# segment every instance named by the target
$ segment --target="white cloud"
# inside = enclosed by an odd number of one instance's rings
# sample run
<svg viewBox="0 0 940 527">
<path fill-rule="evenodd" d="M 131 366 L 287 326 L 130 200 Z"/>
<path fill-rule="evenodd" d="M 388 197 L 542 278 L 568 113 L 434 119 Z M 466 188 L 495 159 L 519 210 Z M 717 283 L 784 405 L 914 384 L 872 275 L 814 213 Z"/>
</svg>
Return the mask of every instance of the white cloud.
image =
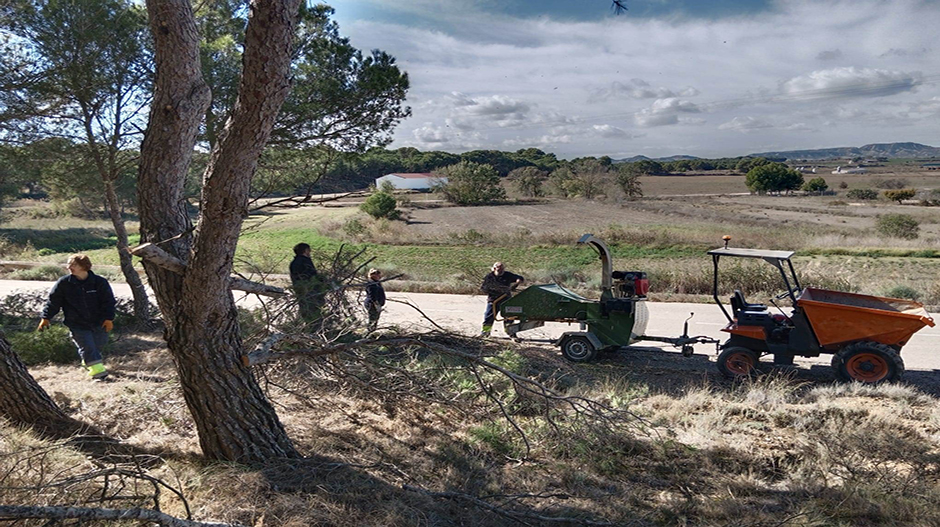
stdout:
<svg viewBox="0 0 940 527">
<path fill-rule="evenodd" d="M 448 21 L 433 27 L 381 22 L 365 16 L 354 21 L 339 21 L 359 49 L 382 49 L 394 55 L 411 80 L 408 103 L 415 114 L 397 127 L 393 147 L 424 140 L 420 145 L 500 147 L 506 140 L 527 144 L 558 144 L 558 156 L 602 155 L 625 150 L 617 128 L 629 135 L 641 127 L 647 134 L 630 140 L 630 147 L 652 157 L 682 153 L 704 156 L 742 155 L 753 151 L 797 149 L 908 140 L 934 144 L 940 136 L 940 120 L 934 118 L 940 95 L 935 56 L 936 27 L 940 27 L 940 8 L 920 0 L 774 0 L 774 9 L 742 17 L 699 19 L 689 16 L 661 20 L 625 15 L 594 22 L 575 22 L 547 17 L 522 19 L 493 14 L 485 0 L 455 1 L 403 0 L 404 4 L 384 2 L 383 9 L 400 13 L 434 11 L 424 17 Z M 728 130 L 748 131 L 731 142 L 726 134 L 712 133 L 720 122 Z M 816 131 L 811 138 L 793 132 Z M 713 126 L 702 127 L 705 115 Z"/>
<path fill-rule="evenodd" d="M 612 99 L 630 98 L 631 99 L 645 99 L 666 98 L 675 97 L 681 95 L 687 97 L 693 96 L 698 94 L 698 90 L 692 87 L 683 88 L 679 93 L 664 87 L 653 87 L 647 82 L 639 78 L 633 78 L 626 82 L 614 81 L 607 87 L 595 89 L 589 98 L 587 102 L 600 102 Z"/>
<path fill-rule="evenodd" d="M 604 124 L 602 125 L 593 125 L 593 130 L 602 137 L 609 138 L 628 138 L 632 136 L 629 133 L 621 128 L 613 126 L 609 124 Z"/>
<path fill-rule="evenodd" d="M 832 69 L 815 71 L 809 74 L 795 77 L 783 82 L 780 87 L 780 91 L 787 96 L 799 99 L 871 97 L 883 97 L 910 91 L 920 84 L 922 76 L 919 72 L 908 73 L 904 72 L 869 68 L 842 67 Z"/>
<path fill-rule="evenodd" d="M 698 113 L 700 110 L 697 105 L 691 102 L 674 97 L 658 99 L 653 103 L 651 107 L 643 109 L 634 115 L 634 119 L 637 126 L 644 127 L 653 127 L 680 124 L 680 119 L 679 115 L 683 113 Z"/>
<path fill-rule="evenodd" d="M 817 132 L 820 130 L 805 123 L 800 122 L 788 125 L 781 128 L 781 129 L 789 131 L 804 132 Z"/>
<path fill-rule="evenodd" d="M 718 126 L 718 129 L 723 130 L 731 130 L 743 133 L 751 133 L 760 130 L 771 128 L 773 127 L 771 124 L 763 120 L 755 118 L 751 116 L 747 116 L 743 117 L 736 117 L 729 121 Z"/>
<path fill-rule="evenodd" d="M 508 97 L 500 95 L 491 95 L 493 96 L 481 97 L 473 100 L 474 104 L 468 105 L 468 111 L 473 114 L 484 116 L 491 116 L 497 119 L 509 118 L 512 116 L 521 116 L 529 111 L 530 106 L 524 102 Z"/>
<path fill-rule="evenodd" d="M 413 131 L 413 136 L 419 143 L 432 145 L 439 144 L 448 143 L 452 137 L 442 128 L 429 125 L 425 125 Z"/>
</svg>

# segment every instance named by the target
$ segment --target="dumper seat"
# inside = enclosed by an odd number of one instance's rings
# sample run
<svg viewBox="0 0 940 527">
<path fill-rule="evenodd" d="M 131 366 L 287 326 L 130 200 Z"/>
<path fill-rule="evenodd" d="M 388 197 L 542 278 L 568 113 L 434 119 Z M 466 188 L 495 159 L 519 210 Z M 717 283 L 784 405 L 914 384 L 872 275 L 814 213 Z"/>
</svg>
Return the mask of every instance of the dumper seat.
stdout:
<svg viewBox="0 0 940 527">
<path fill-rule="evenodd" d="M 763 313 L 767 312 L 767 306 L 762 304 L 751 304 L 747 303 L 743 293 L 739 290 L 735 290 L 733 295 L 731 297 L 730 301 L 734 318 L 741 318 L 740 315 L 743 312 L 758 313 Z"/>
</svg>

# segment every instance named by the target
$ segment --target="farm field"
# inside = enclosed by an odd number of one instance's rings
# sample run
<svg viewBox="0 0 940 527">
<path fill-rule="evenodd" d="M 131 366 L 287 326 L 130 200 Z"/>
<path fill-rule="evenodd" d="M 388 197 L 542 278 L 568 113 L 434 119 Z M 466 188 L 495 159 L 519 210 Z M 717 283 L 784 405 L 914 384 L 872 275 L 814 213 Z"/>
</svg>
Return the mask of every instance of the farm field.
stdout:
<svg viewBox="0 0 940 527">
<path fill-rule="evenodd" d="M 940 214 L 936 208 L 883 201 L 861 202 L 846 198 L 843 192 L 828 196 L 771 196 L 729 195 L 672 197 L 652 195 L 640 200 L 624 202 L 544 199 L 490 206 L 460 207 L 439 203 L 429 194 L 410 195 L 403 221 L 374 220 L 343 201 L 294 209 L 269 209 L 248 218 L 238 249 L 236 265 L 245 273 L 285 274 L 291 247 L 300 241 L 312 244 L 316 258 L 325 264 L 341 246 L 359 251 L 389 275 L 402 275 L 388 288 L 413 291 L 473 293 L 493 260 L 504 260 L 510 269 L 527 277 L 531 283 L 555 281 L 588 294 L 599 285 L 597 259 L 591 250 L 574 246 L 576 238 L 588 231 L 609 242 L 615 258 L 615 267 L 649 272 L 654 300 L 697 301 L 710 293 L 710 262 L 704 254 L 729 233 L 735 246 L 797 250 L 796 262 L 809 284 L 881 294 L 903 293 L 934 305 L 940 304 Z M 4 259 L 62 263 L 69 252 L 86 251 L 100 264 L 118 264 L 107 222 L 98 220 L 63 220 L 41 217 L 42 205 L 19 203 L 5 210 L 6 219 L 0 227 Z M 728 288 L 740 287 L 764 294 L 774 293 L 777 282 L 767 266 L 747 265 L 728 275 Z M 913 240 L 883 237 L 874 229 L 878 215 L 904 213 L 920 221 L 920 236 Z M 940 188 L 940 175 L 926 174 L 915 181 L 924 188 Z M 737 178 L 741 176 L 683 176 L 669 179 L 710 186 L 700 178 Z M 677 189 L 691 195 L 700 189 L 691 184 Z M 903 176 L 912 185 L 914 175 Z"/>
</svg>

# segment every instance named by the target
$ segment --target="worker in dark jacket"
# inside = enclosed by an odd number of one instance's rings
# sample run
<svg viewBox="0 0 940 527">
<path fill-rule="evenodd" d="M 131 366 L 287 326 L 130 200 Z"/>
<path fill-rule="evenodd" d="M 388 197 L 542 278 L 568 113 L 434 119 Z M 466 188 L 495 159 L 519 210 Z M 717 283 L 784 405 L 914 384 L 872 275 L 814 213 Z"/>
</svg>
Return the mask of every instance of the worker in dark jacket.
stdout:
<svg viewBox="0 0 940 527">
<path fill-rule="evenodd" d="M 298 302 L 300 316 L 306 321 L 313 321 L 319 319 L 321 314 L 322 295 L 319 289 L 320 282 L 317 271 L 311 259 L 311 248 L 309 244 L 299 242 L 293 249 L 295 256 L 289 267 L 291 280 Z"/>
<path fill-rule="evenodd" d="M 481 336 L 486 337 L 490 335 L 499 307 L 499 303 L 509 297 L 512 291 L 525 280 L 522 276 L 506 271 L 503 262 L 497 262 L 493 264 L 492 271 L 486 275 L 481 286 L 481 291 L 487 294 L 487 302 L 482 329 Z"/>
<path fill-rule="evenodd" d="M 64 324 L 68 327 L 83 365 L 93 379 L 103 379 L 109 374 L 103 363 L 102 351 L 108 340 L 108 334 L 113 328 L 116 302 L 110 286 L 106 279 L 93 273 L 90 259 L 82 254 L 71 255 L 68 261 L 69 275 L 61 277 L 51 289 L 48 300 L 41 314 L 42 319 L 37 329 L 42 330 L 49 326 L 52 318 L 56 316 L 61 309 L 64 313 Z"/>
<path fill-rule="evenodd" d="M 381 280 L 382 276 L 380 270 L 373 268 L 368 273 L 369 280 L 366 285 L 365 290 L 365 299 L 363 304 L 368 313 L 369 321 L 369 331 L 373 331 L 376 327 L 381 312 L 386 302 L 386 295 Z"/>
</svg>

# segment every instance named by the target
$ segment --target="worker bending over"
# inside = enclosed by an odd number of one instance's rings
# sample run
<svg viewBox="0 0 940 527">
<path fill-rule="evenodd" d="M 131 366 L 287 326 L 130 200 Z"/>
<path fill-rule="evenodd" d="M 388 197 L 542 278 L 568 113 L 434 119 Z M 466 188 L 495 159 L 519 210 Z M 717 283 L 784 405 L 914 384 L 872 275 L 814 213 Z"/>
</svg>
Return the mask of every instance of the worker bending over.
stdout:
<svg viewBox="0 0 940 527">
<path fill-rule="evenodd" d="M 498 309 L 499 303 L 508 298 L 513 290 L 525 280 L 522 276 L 506 271 L 503 262 L 495 262 L 492 267 L 492 271 L 486 275 L 481 286 L 481 291 L 488 295 L 481 335 L 483 337 L 488 337 L 491 333 Z"/>
</svg>

